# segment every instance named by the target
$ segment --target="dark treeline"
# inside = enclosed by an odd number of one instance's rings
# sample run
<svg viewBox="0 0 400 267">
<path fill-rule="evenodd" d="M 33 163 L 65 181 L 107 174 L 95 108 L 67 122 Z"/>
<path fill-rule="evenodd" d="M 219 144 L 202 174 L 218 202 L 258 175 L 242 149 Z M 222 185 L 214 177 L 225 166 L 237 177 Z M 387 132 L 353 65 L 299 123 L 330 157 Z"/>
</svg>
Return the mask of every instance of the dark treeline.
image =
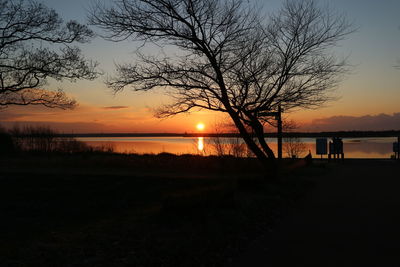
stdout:
<svg viewBox="0 0 400 267">
<path fill-rule="evenodd" d="M 45 126 L 32 126 L 20 127 L 16 126 L 11 129 L 7 130 L 0 128 L 0 155 L 8 155 L 28 152 L 43 153 L 89 153 L 98 152 L 105 153 L 103 152 L 112 153 L 114 149 L 110 146 L 104 146 L 92 147 L 81 141 L 75 139 L 75 137 L 62 135 L 49 127 Z"/>
<path fill-rule="evenodd" d="M 237 133 L 170 133 L 77 133 L 75 134 L 59 134 L 60 137 L 238 137 L 241 136 Z M 389 131 L 343 131 L 321 132 L 289 132 L 283 133 L 283 137 L 307 137 L 311 138 L 316 137 L 383 137 L 396 137 L 400 136 L 400 130 L 391 130 Z M 264 137 L 277 137 L 277 133 L 266 133 Z"/>
</svg>

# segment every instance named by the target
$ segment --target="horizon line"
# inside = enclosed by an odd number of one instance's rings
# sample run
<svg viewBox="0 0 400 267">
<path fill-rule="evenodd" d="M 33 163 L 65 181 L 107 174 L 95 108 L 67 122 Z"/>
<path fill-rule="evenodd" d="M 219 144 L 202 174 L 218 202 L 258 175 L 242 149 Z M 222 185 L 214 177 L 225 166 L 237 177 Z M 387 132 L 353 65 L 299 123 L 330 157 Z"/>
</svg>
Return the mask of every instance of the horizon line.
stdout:
<svg viewBox="0 0 400 267">
<path fill-rule="evenodd" d="M 148 133 L 150 132 L 122 133 L 110 133 L 98 132 L 96 133 L 58 133 L 57 135 L 64 137 L 239 137 L 241 134 L 232 132 L 217 133 L 207 132 L 209 133 L 190 132 L 178 133 L 158 132 Z M 331 131 L 309 132 L 296 131 L 288 132 L 283 132 L 283 137 L 329 137 L 333 136 L 352 137 L 396 137 L 400 136 L 400 130 L 374 130 L 368 131 L 352 130 L 350 131 Z M 276 137 L 278 133 L 274 132 L 267 133 L 263 133 L 265 137 Z"/>
</svg>

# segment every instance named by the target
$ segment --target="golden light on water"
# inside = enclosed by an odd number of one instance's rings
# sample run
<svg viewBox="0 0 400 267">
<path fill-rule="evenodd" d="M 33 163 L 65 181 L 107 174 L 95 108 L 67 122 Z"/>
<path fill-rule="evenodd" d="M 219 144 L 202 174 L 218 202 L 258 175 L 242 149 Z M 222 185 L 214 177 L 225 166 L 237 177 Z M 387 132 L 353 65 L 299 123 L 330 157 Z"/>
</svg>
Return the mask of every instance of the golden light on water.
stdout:
<svg viewBox="0 0 400 267">
<path fill-rule="evenodd" d="M 198 137 L 197 146 L 199 151 L 202 152 L 204 149 L 204 138 L 202 137 Z"/>
<path fill-rule="evenodd" d="M 204 123 L 200 122 L 196 125 L 197 130 L 202 131 L 206 128 L 205 127 Z"/>
</svg>

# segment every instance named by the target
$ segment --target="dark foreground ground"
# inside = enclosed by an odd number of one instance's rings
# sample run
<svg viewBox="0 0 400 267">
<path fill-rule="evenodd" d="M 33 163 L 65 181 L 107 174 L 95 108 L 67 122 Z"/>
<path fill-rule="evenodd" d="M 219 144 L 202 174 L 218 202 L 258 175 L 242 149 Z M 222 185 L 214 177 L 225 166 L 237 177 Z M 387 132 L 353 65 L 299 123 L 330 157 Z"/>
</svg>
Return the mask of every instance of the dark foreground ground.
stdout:
<svg viewBox="0 0 400 267">
<path fill-rule="evenodd" d="M 236 264 L 236 266 L 366 266 L 400 266 L 400 162 L 384 160 L 348 160 L 343 163 L 332 167 L 331 171 L 325 175 L 312 178 L 316 185 L 302 204 L 292 211 L 275 230 L 273 234 L 261 237 L 255 241 Z M 266 247 L 262 244 L 274 244 Z"/>
<path fill-rule="evenodd" d="M 29 266 L 108 266 L 229 266 L 236 261 L 236 257 L 246 251 L 249 243 L 274 228 L 288 208 L 294 205 L 311 186 L 303 177 L 327 171 L 323 165 L 285 173 L 283 182 L 265 183 L 261 175 L 261 170 L 256 161 L 243 159 L 188 156 L 159 155 L 137 156 L 83 154 L 79 155 L 27 155 L 15 158 L 0 159 L 0 267 Z"/>
<path fill-rule="evenodd" d="M 400 164 L 391 161 L 367 160 L 352 160 L 337 164 L 317 162 L 307 168 L 298 163 L 295 168 L 284 167 L 281 182 L 266 183 L 262 180 L 261 170 L 256 161 L 188 156 L 177 157 L 171 155 L 145 156 L 92 155 L 54 156 L 28 156 L 0 160 L 0 266 L 222 266 L 399 266 L 400 259 L 397 255 L 400 237 L 400 193 Z"/>
</svg>

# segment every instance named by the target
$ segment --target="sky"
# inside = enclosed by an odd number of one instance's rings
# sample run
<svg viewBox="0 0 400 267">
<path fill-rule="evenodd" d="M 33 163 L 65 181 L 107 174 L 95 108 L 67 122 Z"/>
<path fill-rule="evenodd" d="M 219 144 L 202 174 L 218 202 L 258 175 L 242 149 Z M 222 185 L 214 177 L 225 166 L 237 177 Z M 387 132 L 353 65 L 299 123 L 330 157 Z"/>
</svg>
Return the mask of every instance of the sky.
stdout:
<svg viewBox="0 0 400 267">
<path fill-rule="evenodd" d="M 400 61 L 400 0 L 318 0 L 322 4 L 328 4 L 330 8 L 340 13 L 344 13 L 357 30 L 353 33 L 336 48 L 338 56 L 348 57 L 352 67 L 335 92 L 339 99 L 315 110 L 298 110 L 284 115 L 289 119 L 294 121 L 300 126 L 299 130 L 308 131 L 341 130 L 400 130 L 400 68 L 393 67 Z M 89 44 L 79 45 L 85 56 L 99 62 L 99 68 L 106 74 L 93 81 L 78 81 L 74 83 L 64 82 L 60 83 L 50 82 L 49 89 L 61 88 L 80 103 L 74 110 L 62 110 L 39 107 L 13 107 L 0 111 L 0 125 L 7 127 L 17 124 L 22 125 L 27 124 L 48 125 L 64 133 L 111 132 L 195 132 L 197 122 L 203 122 L 206 126 L 205 131 L 212 132 L 216 125 L 227 120 L 220 114 L 202 110 L 162 120 L 153 117 L 153 110 L 167 100 L 161 92 L 134 93 L 128 89 L 115 95 L 104 84 L 105 78 L 113 73 L 115 63 L 124 63 L 129 61 L 138 44 L 130 41 L 118 43 L 110 42 L 97 37 Z M 90 5 L 91 1 L 71 0 L 43 0 L 44 4 L 54 9 L 66 20 L 74 19 L 82 23 L 86 23 L 86 10 Z M 282 0 L 260 0 L 255 4 L 262 5 L 265 12 L 272 13 L 280 7 Z"/>
</svg>

